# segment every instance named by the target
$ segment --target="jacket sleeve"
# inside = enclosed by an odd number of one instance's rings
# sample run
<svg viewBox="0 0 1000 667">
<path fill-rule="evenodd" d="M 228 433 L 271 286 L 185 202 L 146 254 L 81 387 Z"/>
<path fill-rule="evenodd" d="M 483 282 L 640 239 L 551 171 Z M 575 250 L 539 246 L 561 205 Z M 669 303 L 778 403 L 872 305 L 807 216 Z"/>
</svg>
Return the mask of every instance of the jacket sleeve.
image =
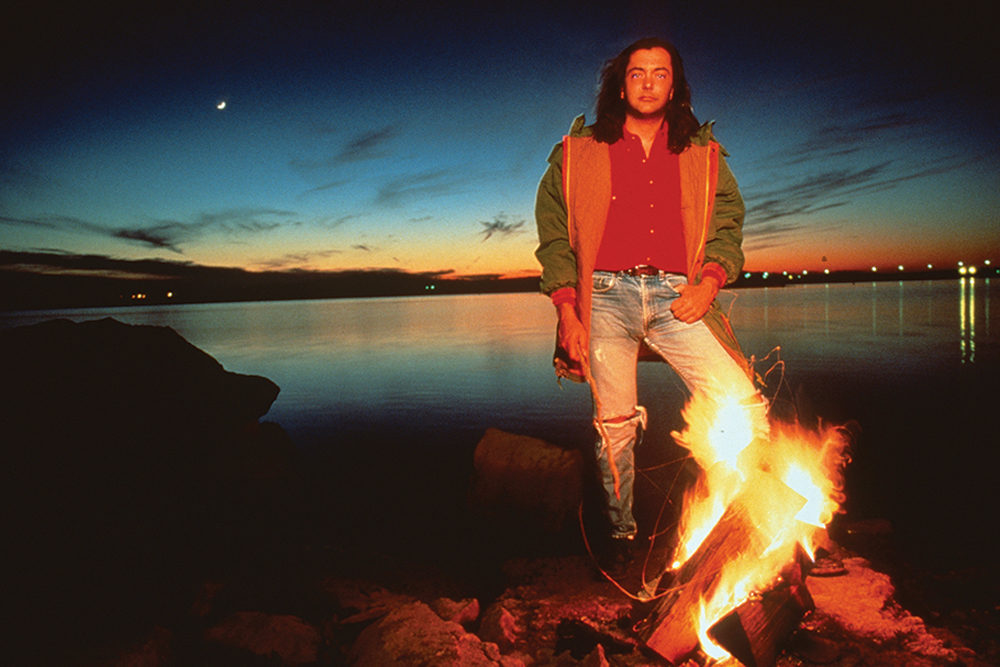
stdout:
<svg viewBox="0 0 1000 667">
<path fill-rule="evenodd" d="M 548 159 L 549 165 L 540 182 L 536 196 L 535 213 L 539 243 L 535 255 L 542 267 L 541 284 L 541 292 L 550 296 L 556 291 L 563 288 L 575 288 L 577 281 L 576 259 L 569 240 L 567 209 L 563 193 L 562 176 L 563 147 L 561 143 L 554 147 Z"/>
<path fill-rule="evenodd" d="M 744 254 L 742 250 L 743 235 L 742 230 L 745 213 L 745 205 L 736 181 L 720 150 L 718 176 L 715 196 L 712 229 L 705 248 L 705 265 L 716 264 L 724 270 L 727 278 L 726 283 L 731 283 L 740 275 L 744 262 Z"/>
</svg>

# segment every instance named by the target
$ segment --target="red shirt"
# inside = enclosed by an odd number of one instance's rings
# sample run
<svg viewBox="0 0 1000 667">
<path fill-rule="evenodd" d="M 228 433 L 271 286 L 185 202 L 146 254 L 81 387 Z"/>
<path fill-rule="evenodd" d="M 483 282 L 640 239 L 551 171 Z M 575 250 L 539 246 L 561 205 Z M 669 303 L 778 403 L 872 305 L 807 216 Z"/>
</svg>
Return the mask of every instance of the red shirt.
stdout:
<svg viewBox="0 0 1000 667">
<path fill-rule="evenodd" d="M 596 260 L 596 270 L 619 271 L 642 265 L 652 266 L 667 272 L 685 274 L 687 267 L 681 219 L 679 157 L 668 149 L 667 129 L 665 124 L 656 136 L 647 158 L 639 137 L 623 129 L 623 138 L 609 147 L 612 179 L 612 197 L 605 229 Z"/>
</svg>

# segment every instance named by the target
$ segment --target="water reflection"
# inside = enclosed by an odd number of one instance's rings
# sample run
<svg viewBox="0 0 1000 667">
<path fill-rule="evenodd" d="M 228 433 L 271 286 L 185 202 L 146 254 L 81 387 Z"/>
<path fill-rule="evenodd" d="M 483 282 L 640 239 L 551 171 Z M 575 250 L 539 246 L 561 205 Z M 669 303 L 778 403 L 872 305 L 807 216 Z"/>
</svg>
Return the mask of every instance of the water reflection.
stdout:
<svg viewBox="0 0 1000 667">
<path fill-rule="evenodd" d="M 959 283 L 960 292 L 959 299 L 960 343 L 961 359 L 962 363 L 975 363 L 975 347 L 976 343 L 975 336 L 975 278 L 961 277 Z"/>
<path fill-rule="evenodd" d="M 589 413 L 589 394 L 572 385 L 560 391 L 550 367 L 555 328 L 554 308 L 538 293 L 259 303 L 215 304 L 0 314 L 0 329 L 59 316 L 77 320 L 112 316 L 126 323 L 170 326 L 232 371 L 269 376 L 283 389 L 269 416 L 292 430 L 333 423 L 414 423 L 524 426 L 527 431 L 539 424 L 575 424 L 579 414 Z M 952 281 L 808 285 L 733 290 L 726 305 L 745 353 L 762 360 L 779 347 L 787 371 L 801 377 L 816 373 L 907 382 L 921 380 L 934 370 L 960 364 L 982 364 L 1000 348 L 989 329 L 990 281 L 963 277 L 956 286 Z M 640 393 L 657 393 L 660 386 L 679 387 L 664 368 L 640 373 Z"/>
</svg>

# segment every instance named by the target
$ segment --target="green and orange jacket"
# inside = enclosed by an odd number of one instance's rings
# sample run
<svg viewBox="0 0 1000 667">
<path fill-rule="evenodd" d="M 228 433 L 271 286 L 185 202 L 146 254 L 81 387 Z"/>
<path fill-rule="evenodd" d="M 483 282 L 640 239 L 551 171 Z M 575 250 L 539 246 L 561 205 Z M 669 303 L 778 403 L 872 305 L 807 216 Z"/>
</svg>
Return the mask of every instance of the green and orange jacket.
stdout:
<svg viewBox="0 0 1000 667">
<path fill-rule="evenodd" d="M 609 146 L 593 139 L 591 130 L 581 116 L 576 118 L 567 136 L 554 147 L 548 159 L 549 165 L 539 185 L 535 209 L 539 240 L 536 256 L 542 267 L 541 291 L 548 295 L 564 287 L 576 288 L 576 312 L 589 334 L 592 296 L 592 276 L 611 200 L 611 172 Z M 692 139 L 692 143 L 680 156 L 681 190 L 681 213 L 686 250 L 688 279 L 691 284 L 699 283 L 706 264 L 715 264 L 725 273 L 727 284 L 736 279 L 743 267 L 742 234 L 745 206 L 736 182 L 724 159 L 724 150 L 712 137 L 711 124 L 705 124 Z M 731 356 L 750 374 L 749 366 L 717 299 L 703 319 Z M 583 373 L 557 344 L 555 363 L 558 376 L 581 382 Z M 641 345 L 639 358 L 660 358 Z"/>
</svg>

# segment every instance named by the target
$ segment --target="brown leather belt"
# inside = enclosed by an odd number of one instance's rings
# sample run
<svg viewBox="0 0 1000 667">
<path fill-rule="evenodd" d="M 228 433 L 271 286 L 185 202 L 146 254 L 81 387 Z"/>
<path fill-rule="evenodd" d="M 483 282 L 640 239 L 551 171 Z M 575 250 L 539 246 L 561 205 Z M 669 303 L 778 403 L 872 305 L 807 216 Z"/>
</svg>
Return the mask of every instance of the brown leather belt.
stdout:
<svg viewBox="0 0 1000 667">
<path fill-rule="evenodd" d="M 640 276 L 653 276 L 658 275 L 662 272 L 655 267 L 647 265 L 639 265 L 619 272 L 633 277 Z"/>
</svg>

